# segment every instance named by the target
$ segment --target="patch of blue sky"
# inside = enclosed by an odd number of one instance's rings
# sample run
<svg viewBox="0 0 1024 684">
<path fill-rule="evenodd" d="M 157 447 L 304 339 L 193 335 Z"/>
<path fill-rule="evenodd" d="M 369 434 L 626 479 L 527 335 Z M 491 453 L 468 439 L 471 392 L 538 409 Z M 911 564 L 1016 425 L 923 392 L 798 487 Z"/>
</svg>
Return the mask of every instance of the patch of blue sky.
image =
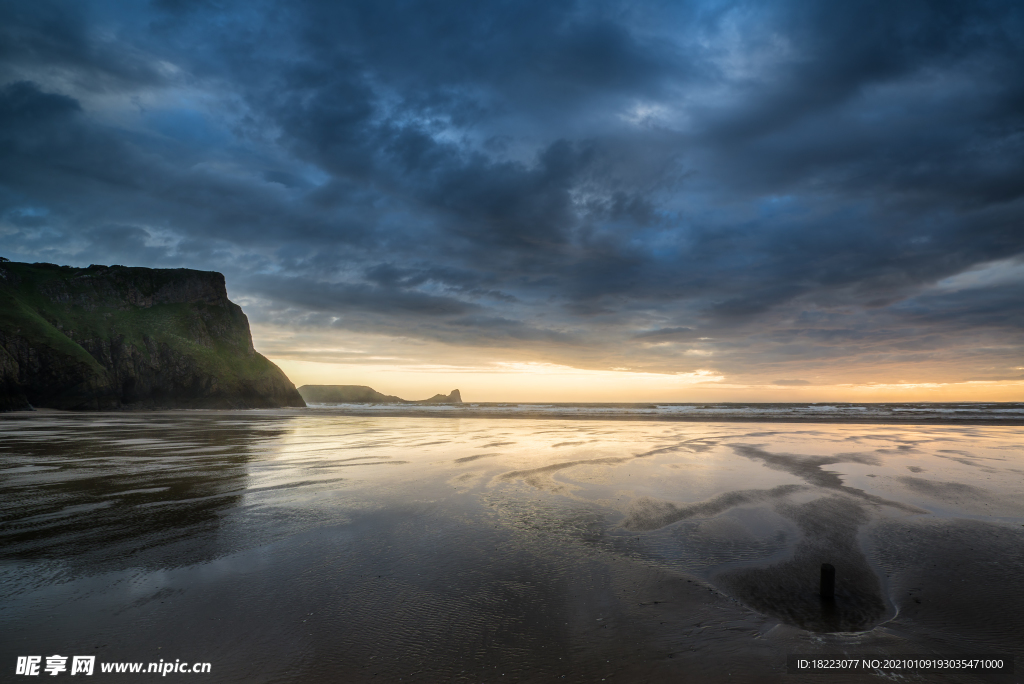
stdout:
<svg viewBox="0 0 1024 684">
<path fill-rule="evenodd" d="M 19 227 L 37 227 L 43 224 L 47 219 L 50 213 L 49 208 L 42 206 L 23 206 L 10 209 L 4 214 L 4 221 Z"/>
<path fill-rule="evenodd" d="M 654 227 L 637 230 L 630 241 L 631 246 L 654 260 L 667 262 L 678 260 L 691 242 L 688 229 L 681 226 L 667 227 Z"/>
<path fill-rule="evenodd" d="M 175 109 L 148 110 L 144 116 L 145 124 L 148 129 L 161 135 L 193 146 L 206 147 L 224 146 L 234 142 L 233 136 L 222 128 L 211 123 L 208 117 L 201 112 L 193 109 Z"/>
<path fill-rule="evenodd" d="M 298 172 L 300 176 L 315 187 L 320 187 L 330 181 L 332 176 L 315 165 L 309 164 L 304 164 Z"/>
<path fill-rule="evenodd" d="M 764 218 L 776 217 L 782 214 L 792 214 L 800 209 L 800 204 L 796 196 L 790 195 L 771 195 L 761 199 L 758 203 L 758 210 L 761 217 Z"/>
</svg>

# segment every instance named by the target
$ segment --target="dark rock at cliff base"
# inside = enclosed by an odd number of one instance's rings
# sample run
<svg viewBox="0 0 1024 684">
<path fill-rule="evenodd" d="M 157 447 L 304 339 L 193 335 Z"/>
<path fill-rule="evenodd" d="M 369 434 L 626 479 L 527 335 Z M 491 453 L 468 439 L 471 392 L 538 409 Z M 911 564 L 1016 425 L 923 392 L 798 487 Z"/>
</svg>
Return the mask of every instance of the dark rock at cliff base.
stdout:
<svg viewBox="0 0 1024 684">
<path fill-rule="evenodd" d="M 307 402 L 328 404 L 335 403 L 375 403 L 398 404 L 458 404 L 463 403 L 458 389 L 453 390 L 449 395 L 438 394 L 426 400 L 418 401 L 408 401 L 395 396 L 382 394 L 367 386 L 349 385 L 303 385 L 297 390 Z"/>
<path fill-rule="evenodd" d="M 0 265 L 0 411 L 42 407 L 73 410 L 136 408 L 270 408 L 305 405 L 295 387 L 278 367 L 254 350 L 247 319 L 241 309 L 227 298 L 224 277 L 219 273 L 180 269 L 156 269 L 93 265 L 87 268 L 2 261 Z"/>
</svg>

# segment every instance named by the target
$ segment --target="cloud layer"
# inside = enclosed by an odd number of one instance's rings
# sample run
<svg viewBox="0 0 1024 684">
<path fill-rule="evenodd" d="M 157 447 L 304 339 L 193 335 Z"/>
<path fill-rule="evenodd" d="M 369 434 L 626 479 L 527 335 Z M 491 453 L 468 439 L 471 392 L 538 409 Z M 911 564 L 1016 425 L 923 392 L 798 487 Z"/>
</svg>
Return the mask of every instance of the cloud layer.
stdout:
<svg viewBox="0 0 1024 684">
<path fill-rule="evenodd" d="M 15 260 L 194 267 L 221 270 L 259 330 L 289 330 L 270 354 L 308 358 L 310 339 L 354 339 L 420 345 L 418 363 L 460 349 L 478 359 L 683 374 L 708 368 L 737 381 L 788 387 L 840 382 L 1008 380 L 1021 375 L 1024 275 L 1024 11 L 1017 2 L 560 2 L 478 3 L 160 0 L 149 3 L 0 3 L 0 252 Z"/>
</svg>

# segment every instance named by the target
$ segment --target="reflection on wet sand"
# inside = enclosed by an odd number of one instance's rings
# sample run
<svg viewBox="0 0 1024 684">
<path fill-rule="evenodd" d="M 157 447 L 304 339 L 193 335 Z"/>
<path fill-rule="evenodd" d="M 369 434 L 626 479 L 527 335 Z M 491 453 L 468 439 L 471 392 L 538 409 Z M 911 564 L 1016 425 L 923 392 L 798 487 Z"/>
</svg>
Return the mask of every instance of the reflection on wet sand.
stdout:
<svg viewBox="0 0 1024 684">
<path fill-rule="evenodd" d="M 333 416 L 306 411 L 95 415 L 21 415 L 0 418 L 0 666 L 25 653 L 82 652 L 113 660 L 177 657 L 214 662 L 214 681 L 465 681 L 610 680 L 791 681 L 784 673 L 786 653 L 1003 653 L 1020 656 L 1024 591 L 1012 578 L 1024 574 L 1024 428 L 979 426 L 771 425 Z M 818 585 L 823 562 L 836 568 L 835 599 L 823 602 Z M 932 674 L 922 681 L 972 681 Z"/>
<path fill-rule="evenodd" d="M 222 512 L 235 508 L 246 491 L 247 463 L 253 456 L 252 448 L 261 441 L 277 439 L 281 428 L 213 417 L 189 418 L 122 417 L 103 419 L 87 416 L 62 415 L 45 418 L 42 430 L 14 418 L 3 421 L 3 460 L 0 472 L 0 524 L 4 558 L 29 560 L 56 559 L 66 566 L 92 572 L 107 566 L 117 567 L 125 556 L 179 541 L 186 542 L 187 552 L 177 563 L 190 564 L 221 555 L 211 540 Z M 155 567 L 168 567 L 170 559 L 155 560 Z"/>
</svg>

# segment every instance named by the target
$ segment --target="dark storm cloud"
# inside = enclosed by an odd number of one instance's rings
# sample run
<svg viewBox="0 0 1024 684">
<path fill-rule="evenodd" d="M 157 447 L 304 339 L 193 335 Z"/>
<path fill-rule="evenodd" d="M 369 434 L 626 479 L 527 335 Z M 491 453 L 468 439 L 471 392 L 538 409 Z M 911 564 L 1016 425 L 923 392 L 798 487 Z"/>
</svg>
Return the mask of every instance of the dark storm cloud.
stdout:
<svg viewBox="0 0 1024 684">
<path fill-rule="evenodd" d="M 81 111 L 79 104 L 73 99 L 63 95 L 43 93 L 36 84 L 22 81 L 9 84 L 0 91 L 0 123 L 8 133 L 7 137 L 11 145 L 19 143 L 21 136 L 10 135 L 11 131 L 23 134 L 29 132 L 34 127 L 44 125 L 55 118 L 59 119 Z"/>
<path fill-rule="evenodd" d="M 809 2 L 768 3 L 754 11 L 765 16 L 767 30 L 780 29 L 786 40 L 793 43 L 806 59 L 795 60 L 790 67 L 772 73 L 767 83 L 756 87 L 750 106 L 719 119 L 715 127 L 719 135 L 730 140 L 755 138 L 790 126 L 803 117 L 813 116 L 863 94 L 866 88 L 915 76 L 925 69 L 945 70 L 982 55 L 994 59 L 985 66 L 1005 69 L 1020 55 L 1020 17 L 1007 2 L 964 3 L 951 0 L 927 3 L 864 0 L 852 3 L 824 4 Z"/>
<path fill-rule="evenodd" d="M 74 86 L 92 91 L 113 90 L 132 92 L 141 86 L 159 85 L 168 79 L 155 61 L 143 59 L 138 47 L 116 35 L 95 35 L 95 14 L 87 3 L 24 2 L 6 0 L 0 5 L 3 21 L 0 25 L 0 76 L 9 81 L 14 73 L 47 73 L 58 75 Z"/>
<path fill-rule="evenodd" d="M 285 278 L 266 276 L 256 276 L 245 281 L 250 291 L 279 302 L 329 314 L 343 314 L 350 311 L 367 311 L 383 315 L 414 316 L 448 316 L 464 314 L 478 308 L 455 298 L 429 295 L 424 293 L 396 287 L 376 287 L 360 283 L 334 283 L 329 285 L 300 278 Z"/>
<path fill-rule="evenodd" d="M 940 323 L 944 329 L 977 330 L 983 328 L 991 328 L 1021 331 L 1024 327 L 1024 316 L 1021 311 L 1022 288 L 1020 282 L 952 292 L 930 293 L 901 302 L 893 307 L 905 320 L 924 323 Z"/>
<path fill-rule="evenodd" d="M 268 319 L 486 345 L 501 341 L 544 349 L 554 361 L 573 362 L 588 344 L 593 359 L 666 371 L 692 368 L 693 354 L 713 352 L 716 369 L 788 377 L 780 365 L 799 358 L 871 361 L 904 353 L 937 354 L 970 328 L 987 330 L 994 344 L 1019 348 L 1020 280 L 950 290 L 933 287 L 944 279 L 1024 252 L 1024 10 L 1016 2 L 786 2 L 596 3 L 556 2 L 478 3 L 162 0 L 143 5 L 98 1 L 74 4 L 0 2 L 0 228 L 6 257 L 34 260 L 191 266 L 225 271 L 233 292 L 258 296 Z"/>
</svg>

